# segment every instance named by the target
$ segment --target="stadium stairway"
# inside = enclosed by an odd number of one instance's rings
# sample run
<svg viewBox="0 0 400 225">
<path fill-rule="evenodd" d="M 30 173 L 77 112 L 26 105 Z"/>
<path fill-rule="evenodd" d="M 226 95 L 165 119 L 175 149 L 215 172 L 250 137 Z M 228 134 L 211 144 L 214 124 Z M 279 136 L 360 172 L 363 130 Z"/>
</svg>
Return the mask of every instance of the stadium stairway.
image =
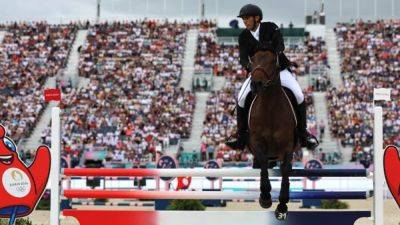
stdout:
<svg viewBox="0 0 400 225">
<path fill-rule="evenodd" d="M 88 31 L 89 30 L 78 30 L 75 40 L 72 46 L 71 52 L 69 58 L 68 57 L 67 67 L 65 70 L 63 78 L 67 80 L 71 79 L 73 87 L 75 88 L 77 87 L 80 80 L 79 79 L 78 66 L 80 53 L 78 52 L 78 48 L 84 44 Z"/>
<path fill-rule="evenodd" d="M 87 30 L 79 30 L 74 41 L 72 45 L 71 53 L 67 61 L 67 68 L 62 72 L 61 69 L 57 75 L 58 76 L 47 79 L 45 86 L 45 88 L 54 88 L 56 85 L 56 77 L 64 80 L 71 78 L 74 87 L 81 87 L 88 84 L 89 79 L 84 78 L 79 80 L 78 73 L 79 54 L 78 50 L 79 46 L 83 45 L 84 41 L 86 40 Z M 50 103 L 45 109 L 34 129 L 31 135 L 28 139 L 26 143 L 24 143 L 19 147 L 24 150 L 28 150 L 32 151 L 36 149 L 41 143 L 41 136 L 43 132 L 50 123 L 51 117 L 51 108 L 53 103 Z"/>
<path fill-rule="evenodd" d="M 203 130 L 203 122 L 205 117 L 206 103 L 209 93 L 205 92 L 199 92 L 195 94 L 196 100 L 195 110 L 194 111 L 190 138 L 186 140 L 183 140 L 182 144 L 183 148 L 187 151 L 191 151 L 194 149 L 199 149 L 201 141 L 200 137 Z M 192 82 L 194 73 L 195 57 L 197 49 L 198 33 L 198 29 L 190 29 L 187 34 L 185 49 L 185 53 L 184 57 L 183 68 L 180 84 L 179 86 L 187 90 L 192 90 Z M 178 146 L 169 146 L 166 150 L 169 154 L 175 154 L 178 150 Z"/>
<path fill-rule="evenodd" d="M 313 96 L 315 109 L 316 118 L 318 122 L 322 120 L 324 121 L 325 127 L 325 131 L 321 141 L 323 141 L 322 142 L 318 148 L 322 148 L 324 152 L 338 152 L 338 144 L 336 140 L 331 137 L 330 130 L 330 125 L 328 122 L 328 114 L 326 98 L 326 93 L 324 92 L 313 92 Z"/>
<path fill-rule="evenodd" d="M 209 93 L 207 92 L 197 92 L 196 95 L 196 102 L 192 125 L 191 134 L 189 139 L 183 142 L 183 145 L 184 151 L 191 152 L 194 150 L 200 151 L 201 139 L 201 135 L 204 129 L 204 125 L 203 124 L 206 114 L 206 104 L 209 97 Z"/>
<path fill-rule="evenodd" d="M 0 31 L 0 43 L 2 43 L 5 35 L 6 33 L 6 31 Z"/>
<path fill-rule="evenodd" d="M 185 54 L 184 58 L 183 69 L 180 83 L 180 87 L 182 87 L 186 90 L 192 90 L 192 82 L 194 71 L 195 56 L 197 49 L 198 30 L 196 29 L 190 29 L 187 34 L 187 36 L 185 48 Z"/>
<path fill-rule="evenodd" d="M 341 76 L 341 70 L 340 55 L 337 49 L 337 38 L 335 33 L 332 28 L 329 28 L 325 29 L 325 38 L 328 50 L 328 62 L 331 68 L 328 72 L 332 85 L 337 88 L 343 85 L 342 79 Z"/>
<path fill-rule="evenodd" d="M 28 139 L 26 143 L 23 143 L 22 146 L 18 146 L 19 148 L 24 150 L 25 151 L 30 150 L 28 151 L 34 152 L 40 144 L 42 144 L 41 140 L 41 136 L 43 132 L 50 123 L 51 119 L 51 109 L 53 105 L 57 105 L 57 103 L 53 103 L 48 104 L 35 127 L 31 135 Z M 55 77 L 51 78 L 50 78 L 46 81 L 45 88 L 55 88 Z"/>
<path fill-rule="evenodd" d="M 328 62 L 331 68 L 328 72 L 331 82 L 332 86 L 338 88 L 342 87 L 344 85 L 343 82 L 341 74 L 341 58 L 337 48 L 337 38 L 336 34 L 332 28 L 325 30 L 325 38 L 328 50 Z M 352 152 L 352 147 L 341 147 L 340 144 L 336 146 L 339 147 L 340 151 L 342 155 L 343 162 L 349 162 L 351 158 Z M 326 126 L 325 130 L 328 131 L 330 130 L 329 126 Z M 329 137 L 328 142 L 331 140 Z"/>
</svg>

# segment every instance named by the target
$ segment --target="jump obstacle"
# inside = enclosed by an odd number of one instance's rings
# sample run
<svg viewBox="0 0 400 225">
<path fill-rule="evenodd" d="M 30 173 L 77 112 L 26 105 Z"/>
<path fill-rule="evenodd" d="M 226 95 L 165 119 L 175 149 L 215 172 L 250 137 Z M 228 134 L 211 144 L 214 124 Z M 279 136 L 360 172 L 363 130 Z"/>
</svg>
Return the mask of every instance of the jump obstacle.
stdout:
<svg viewBox="0 0 400 225">
<path fill-rule="evenodd" d="M 74 176 L 72 177 L 68 177 L 72 180 L 79 180 L 83 178 L 86 179 L 99 179 L 103 180 L 122 181 L 131 181 L 137 179 L 136 177 L 112 177 L 104 176 L 106 177 L 96 176 L 86 176 L 88 177 L 82 176 Z M 260 178 L 223 178 L 222 181 L 225 182 L 259 182 L 260 180 Z M 296 182 L 300 182 L 304 180 L 300 178 L 294 179 L 296 178 L 290 178 L 290 181 Z M 271 182 L 276 181 L 281 181 L 281 179 L 277 178 L 270 178 L 270 180 Z M 142 178 L 138 180 L 144 179 L 148 180 L 152 180 L 155 178 L 146 177 L 148 178 Z M 68 176 L 63 176 L 66 177 Z"/>
<path fill-rule="evenodd" d="M 187 176 L 196 177 L 259 177 L 260 173 L 260 169 L 223 169 L 225 168 L 217 169 L 152 169 L 100 169 L 87 168 L 83 169 L 64 169 L 63 174 L 70 177 L 78 176 L 82 177 L 86 176 L 93 177 L 118 177 L 122 176 L 127 177 L 183 177 Z M 367 171 L 363 169 L 312 169 L 308 170 L 300 169 L 294 169 L 291 173 L 291 177 L 338 177 L 342 177 L 346 176 L 351 177 L 367 177 Z M 280 176 L 280 169 L 269 169 L 269 176 Z"/>
<path fill-rule="evenodd" d="M 244 224 L 251 225 L 267 224 L 276 225 L 353 225 L 358 218 L 371 216 L 371 211 L 290 211 L 285 221 L 279 221 L 275 219 L 274 212 L 269 211 L 150 211 L 110 210 L 82 210 L 72 209 L 70 210 L 63 210 L 62 215 L 75 217 L 81 225 L 88 225 L 92 224 L 101 225 L 127 224 L 132 225 L 162 225 L 166 224 L 183 225 L 240 225 Z M 258 193 L 236 192 L 189 192 L 181 191 L 177 192 L 153 191 L 136 191 L 85 190 L 73 189 L 60 191 L 61 174 L 68 177 L 79 176 L 87 177 L 94 176 L 117 177 L 123 176 L 130 177 L 138 176 L 143 177 L 181 176 L 236 177 L 258 177 L 260 171 L 253 169 L 70 169 L 60 170 L 60 110 L 57 106 L 52 108 L 52 169 L 50 177 L 51 181 L 51 210 L 50 221 L 51 225 L 59 225 L 60 211 L 60 196 L 63 195 L 68 198 L 122 198 L 145 199 L 226 199 L 231 200 L 240 197 L 244 200 L 253 200 L 258 199 Z M 375 166 L 374 177 L 374 207 L 373 211 L 374 225 L 383 225 L 383 188 L 384 182 L 383 165 L 383 140 L 382 117 L 382 107 L 374 106 L 374 147 L 375 151 L 374 158 Z M 291 192 L 291 198 L 308 199 L 365 199 L 370 195 L 365 192 Z M 362 177 L 368 177 L 366 170 L 294 170 L 291 176 L 298 177 L 306 176 L 351 177 L 357 176 Z M 272 176 L 278 176 L 280 171 L 270 170 Z"/>
<path fill-rule="evenodd" d="M 63 210 L 63 216 L 73 216 L 79 221 L 81 225 L 98 224 L 129 224 L 152 225 L 177 224 L 203 225 L 206 224 L 231 225 L 248 224 L 277 224 L 290 225 L 288 224 L 305 225 L 320 225 L 322 220 L 325 224 L 332 225 L 337 224 L 348 225 L 353 224 L 359 218 L 364 217 L 368 217 L 372 214 L 367 211 L 336 211 L 332 212 L 320 211 L 309 212 L 291 211 L 287 220 L 283 221 L 277 221 L 274 217 L 273 212 L 260 211 L 254 212 L 248 212 L 244 211 L 238 212 L 200 212 L 152 211 L 136 211 L 120 210 L 116 211 L 94 210 L 73 210 Z M 259 196 L 259 192 L 196 192 L 146 191 L 131 190 L 127 191 L 103 190 L 64 190 L 63 195 L 68 198 L 102 198 L 145 199 L 210 199 L 231 200 L 237 198 L 241 198 L 245 200 L 256 200 Z M 89 176 L 115 176 L 119 175 L 124 176 L 130 175 L 135 176 L 140 173 L 140 176 L 146 177 L 158 172 L 158 176 L 171 176 L 171 171 L 168 169 L 157 170 L 151 169 L 136 171 L 136 169 L 115 170 L 101 169 L 73 169 L 69 170 L 64 170 L 64 174 L 74 176 L 76 175 L 83 176 L 87 171 Z M 369 195 L 365 192 L 291 192 L 291 198 L 304 199 L 366 199 Z M 318 174 L 332 176 L 336 175 L 361 177 L 367 174 L 365 170 L 330 170 L 326 171 L 320 170 Z M 204 175 L 200 170 L 194 169 L 177 169 L 175 176 L 183 176 L 189 174 L 196 174 L 196 176 L 206 176 L 210 174 L 209 170 L 203 169 Z M 223 171 L 228 171 L 229 176 L 239 176 L 243 175 L 240 169 L 223 169 Z M 298 170 L 297 174 L 304 174 L 307 170 Z M 272 192 L 273 197 L 276 198 L 278 194 L 277 192 Z M 248 170 L 252 173 L 256 174 L 257 170 Z M 215 173 L 218 169 L 209 169 Z M 218 176 L 225 175 L 219 171 Z"/>
<path fill-rule="evenodd" d="M 154 203 L 150 202 L 99 202 L 93 201 L 95 202 L 89 201 L 74 201 L 70 203 L 73 206 L 114 206 L 123 206 L 142 207 L 154 207 L 155 205 Z"/>
<path fill-rule="evenodd" d="M 115 198 L 118 199 L 198 199 L 221 200 L 240 199 L 249 200 L 256 199 L 260 196 L 260 192 L 245 192 L 213 191 L 152 191 L 130 190 L 119 191 L 115 190 L 64 190 L 64 196 L 68 198 L 96 198 L 105 199 L 103 198 L 111 199 Z M 346 192 L 320 191 L 313 191 L 303 192 L 297 191 L 295 192 L 290 192 L 290 198 L 293 199 L 365 199 L 369 196 L 367 192 L 356 192 L 350 191 Z M 272 199 L 278 199 L 280 193 L 271 191 Z"/>
</svg>

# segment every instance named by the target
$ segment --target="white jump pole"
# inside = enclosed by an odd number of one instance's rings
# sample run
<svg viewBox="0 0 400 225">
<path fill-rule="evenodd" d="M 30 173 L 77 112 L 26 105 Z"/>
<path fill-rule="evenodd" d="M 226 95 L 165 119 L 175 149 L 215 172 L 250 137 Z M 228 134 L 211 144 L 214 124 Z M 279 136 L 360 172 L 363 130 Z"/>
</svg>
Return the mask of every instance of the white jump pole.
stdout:
<svg viewBox="0 0 400 225">
<path fill-rule="evenodd" d="M 259 177 L 260 169 L 235 168 L 235 169 L 228 168 L 216 169 L 205 169 L 201 168 L 185 169 L 180 168 L 176 169 L 135 169 L 93 168 L 82 168 L 78 169 L 64 169 L 62 175 L 74 177 L 148 177 L 183 177 L 187 176 L 194 177 Z M 367 173 L 365 169 L 293 169 L 290 177 L 306 177 L 310 176 L 321 177 L 366 177 Z M 270 169 L 268 174 L 272 177 L 281 176 L 280 170 Z"/>
<path fill-rule="evenodd" d="M 50 174 L 51 188 L 51 193 L 50 216 L 50 225 L 59 225 L 60 223 L 59 219 L 60 207 L 60 172 L 61 174 L 60 165 L 60 153 L 61 149 L 60 126 L 60 107 L 52 107 L 51 133 L 51 170 Z"/>
<path fill-rule="evenodd" d="M 383 110 L 381 106 L 375 105 L 375 101 L 383 100 L 384 101 L 390 101 L 390 89 L 385 89 L 381 88 L 379 89 L 374 89 L 374 208 L 372 214 L 374 221 L 374 225 L 383 225 L 383 212 L 384 180 L 383 155 L 384 154 L 383 147 Z"/>
<path fill-rule="evenodd" d="M 94 189 L 96 190 L 80 189 L 63 190 L 64 196 L 68 198 L 89 198 L 122 199 L 190 199 L 227 200 L 236 199 L 253 200 L 258 199 L 260 195 L 260 191 L 155 191 L 133 190 L 120 191 L 110 190 L 102 190 Z M 290 199 L 365 199 L 370 196 L 368 191 L 353 192 L 351 191 L 344 192 L 324 191 L 314 191 L 308 192 L 294 191 L 290 193 Z M 273 199 L 279 199 L 279 191 L 272 191 L 271 194 Z"/>
<path fill-rule="evenodd" d="M 383 176 L 384 178 L 383 165 L 383 131 L 382 120 L 383 118 L 382 107 L 378 106 L 374 106 L 374 171 L 374 205 L 373 216 L 375 221 L 374 225 L 383 225 L 382 220 L 383 222 L 383 187 L 384 183 Z"/>
</svg>

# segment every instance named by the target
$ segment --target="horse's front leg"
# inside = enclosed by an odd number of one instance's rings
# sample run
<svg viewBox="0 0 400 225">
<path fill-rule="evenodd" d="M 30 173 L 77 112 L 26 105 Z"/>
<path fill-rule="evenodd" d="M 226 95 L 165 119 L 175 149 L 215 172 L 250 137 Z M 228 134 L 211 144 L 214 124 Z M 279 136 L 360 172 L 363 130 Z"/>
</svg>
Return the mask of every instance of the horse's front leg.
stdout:
<svg viewBox="0 0 400 225">
<path fill-rule="evenodd" d="M 290 191 L 290 186 L 289 177 L 290 173 L 292 170 L 292 162 L 291 164 L 292 158 L 293 158 L 292 153 L 286 153 L 283 161 L 280 166 L 281 173 L 282 177 L 280 193 L 279 198 L 279 203 L 276 210 L 275 211 L 275 215 L 278 220 L 285 220 L 287 216 L 288 209 L 287 204 L 289 201 L 290 195 L 289 197 Z"/>
<path fill-rule="evenodd" d="M 272 204 L 271 193 L 271 186 L 268 171 L 268 160 L 264 160 L 260 162 L 261 164 L 261 168 L 260 177 L 261 175 L 260 184 L 260 191 L 261 191 L 259 199 L 259 203 L 262 208 L 270 208 Z"/>
</svg>

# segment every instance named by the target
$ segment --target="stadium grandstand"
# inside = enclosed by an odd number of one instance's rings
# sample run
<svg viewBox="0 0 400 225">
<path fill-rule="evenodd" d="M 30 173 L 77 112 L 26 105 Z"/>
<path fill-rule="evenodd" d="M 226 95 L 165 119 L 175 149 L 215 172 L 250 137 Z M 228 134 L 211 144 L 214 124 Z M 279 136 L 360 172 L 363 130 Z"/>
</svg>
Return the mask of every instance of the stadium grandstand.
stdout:
<svg viewBox="0 0 400 225">
<path fill-rule="evenodd" d="M 185 21 L 185 15 L 178 20 L 134 18 L 135 12 L 131 20 L 119 20 L 110 16 L 120 5 L 106 1 L 98 5 L 97 18 L 59 24 L 42 21 L 7 21 L 2 24 L 1 47 L 2 82 L 1 87 L 2 121 L 27 159 L 31 158 L 33 146 L 50 142 L 49 106 L 40 98 L 44 88 L 54 86 L 62 89 L 63 97 L 63 154 L 70 156 L 75 166 L 85 167 L 91 162 L 91 166 L 151 166 L 157 154 L 177 154 L 183 165 L 194 165 L 210 159 L 220 160 L 228 165 L 232 163 L 251 163 L 252 157 L 250 152 L 231 150 L 224 145 L 225 140 L 236 132 L 236 121 L 233 111 L 236 101 L 236 96 L 246 76 L 238 60 L 239 52 L 236 38 L 242 30 L 235 19 L 231 21 L 228 27 L 226 17 L 212 16 L 212 11 L 222 7 L 202 2 L 204 8 L 198 12 L 204 19 L 199 20 L 194 17 Z M 320 139 L 321 144 L 313 155 L 324 162 L 330 164 L 371 160 L 372 134 L 371 98 L 373 87 L 390 87 L 394 100 L 385 106 L 391 110 L 385 114 L 385 143 L 400 144 L 398 88 L 399 21 L 395 19 L 379 20 L 367 20 L 359 19 L 352 22 L 331 22 L 347 20 L 341 9 L 332 12 L 332 2 L 328 1 L 322 5 L 311 2 L 305 6 L 305 24 L 294 15 L 291 22 L 274 17 L 275 12 L 264 6 L 267 12 L 267 20 L 277 21 L 285 40 L 285 55 L 299 66 L 293 69 L 306 96 L 308 114 L 307 121 L 309 131 Z M 148 0 L 144 8 L 151 15 L 154 9 Z M 181 12 L 194 10 L 182 3 Z M 168 3 L 160 7 L 168 14 L 170 7 Z M 130 11 L 136 10 L 131 1 L 127 1 Z M 359 8 L 351 8 L 360 15 Z M 333 15 L 325 20 L 325 13 Z M 53 20 L 52 15 L 48 14 L 49 21 Z M 319 10 L 312 13 L 311 8 Z"/>
<path fill-rule="evenodd" d="M 223 167 L 252 167 L 254 157 L 248 149 L 238 150 L 230 148 L 224 143 L 238 131 L 235 110 L 240 89 L 248 74 L 239 61 L 238 35 L 246 28 L 241 19 L 236 17 L 240 8 L 247 2 L 236 0 L 181 0 L 59 1 L 50 2 L 39 8 L 40 0 L 28 1 L 24 6 L 0 0 L 0 8 L 8 9 L 0 18 L 0 123 L 7 129 L 7 135 L 17 144 L 19 157 L 28 164 L 34 160 L 37 146 L 51 144 L 51 109 L 56 103 L 45 102 L 43 95 L 44 89 L 55 88 L 61 89 L 61 154 L 68 162 L 69 168 L 155 168 L 160 157 L 166 155 L 174 157 L 181 168 L 204 167 L 211 159 Z M 273 21 L 282 33 L 285 45 L 284 53 L 294 65 L 291 69 L 304 93 L 307 111 L 307 130 L 320 141 L 316 149 L 303 148 L 294 155 L 294 166 L 303 168 L 313 158 L 329 168 L 371 168 L 374 156 L 374 88 L 391 88 L 391 101 L 380 103 L 384 109 L 383 140 L 385 145 L 400 145 L 400 0 L 369 0 L 361 1 L 309 0 L 301 1 L 291 0 L 284 4 L 277 0 L 265 1 L 252 1 L 264 10 L 264 21 Z"/>
</svg>

